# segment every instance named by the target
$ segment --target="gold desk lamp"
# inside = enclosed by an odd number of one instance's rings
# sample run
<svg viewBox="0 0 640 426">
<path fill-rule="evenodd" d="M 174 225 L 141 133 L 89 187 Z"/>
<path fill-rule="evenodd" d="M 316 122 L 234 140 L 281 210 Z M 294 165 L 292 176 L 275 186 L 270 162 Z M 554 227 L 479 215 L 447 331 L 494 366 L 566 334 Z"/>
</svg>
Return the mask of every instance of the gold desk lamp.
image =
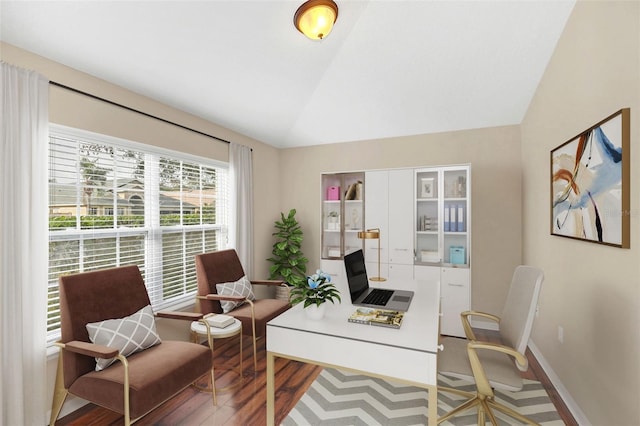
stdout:
<svg viewBox="0 0 640 426">
<path fill-rule="evenodd" d="M 386 278 L 381 277 L 380 270 L 380 251 L 381 253 L 380 244 L 380 228 L 372 228 L 365 231 L 360 231 L 357 235 L 359 239 L 378 239 L 378 275 L 375 277 L 370 277 L 369 280 L 379 282 L 386 281 Z"/>
</svg>

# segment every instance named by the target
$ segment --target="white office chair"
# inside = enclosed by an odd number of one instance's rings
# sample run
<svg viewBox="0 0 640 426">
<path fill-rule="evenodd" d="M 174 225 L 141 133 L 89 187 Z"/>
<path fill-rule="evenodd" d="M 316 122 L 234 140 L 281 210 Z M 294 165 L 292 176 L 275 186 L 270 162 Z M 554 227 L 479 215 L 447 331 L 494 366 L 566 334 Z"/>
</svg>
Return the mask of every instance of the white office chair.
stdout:
<svg viewBox="0 0 640 426">
<path fill-rule="evenodd" d="M 438 372 L 465 380 L 475 381 L 477 392 L 467 392 L 449 388 L 438 387 L 438 392 L 447 392 L 470 398 L 464 403 L 437 420 L 438 424 L 474 407 L 478 408 L 478 425 L 485 425 L 485 414 L 494 425 L 498 425 L 493 408 L 526 424 L 537 424 L 513 410 L 495 401 L 493 389 L 512 391 L 522 390 L 523 382 L 520 371 L 527 371 L 528 363 L 525 354 L 535 315 L 539 293 L 544 277 L 540 269 L 529 266 L 518 266 L 514 273 L 506 302 L 501 317 L 481 312 L 468 311 L 460 313 L 467 339 L 448 337 L 442 339 L 443 350 L 438 357 Z M 469 322 L 471 315 L 495 321 L 499 324 L 499 331 L 503 345 L 477 341 Z"/>
</svg>

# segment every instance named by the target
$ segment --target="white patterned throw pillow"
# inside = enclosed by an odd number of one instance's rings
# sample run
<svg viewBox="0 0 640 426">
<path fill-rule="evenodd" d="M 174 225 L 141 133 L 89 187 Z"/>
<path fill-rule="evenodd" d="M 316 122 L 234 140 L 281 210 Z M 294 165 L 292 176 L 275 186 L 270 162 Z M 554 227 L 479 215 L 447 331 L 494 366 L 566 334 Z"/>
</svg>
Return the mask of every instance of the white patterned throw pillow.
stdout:
<svg viewBox="0 0 640 426">
<path fill-rule="evenodd" d="M 230 296 L 241 296 L 249 300 L 255 300 L 255 297 L 252 288 L 251 282 L 244 276 L 238 280 L 239 281 L 216 284 L 216 290 L 219 295 Z M 228 313 L 244 302 L 224 301 L 220 301 L 224 313 Z"/>
<path fill-rule="evenodd" d="M 153 346 L 162 342 L 156 331 L 155 320 L 151 306 L 148 305 L 130 316 L 119 319 L 112 319 L 94 323 L 90 323 L 86 325 L 90 340 L 95 344 L 102 345 L 118 349 L 125 357 Z M 117 358 L 104 359 L 102 358 L 96 358 L 96 371 L 101 371 L 113 363 Z"/>
</svg>

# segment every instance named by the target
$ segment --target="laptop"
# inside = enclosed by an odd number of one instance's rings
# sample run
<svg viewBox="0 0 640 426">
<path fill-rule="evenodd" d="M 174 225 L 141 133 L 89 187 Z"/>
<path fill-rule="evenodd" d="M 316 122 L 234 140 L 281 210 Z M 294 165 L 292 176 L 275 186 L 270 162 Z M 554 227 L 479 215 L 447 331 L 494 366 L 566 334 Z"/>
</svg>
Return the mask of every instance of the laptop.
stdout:
<svg viewBox="0 0 640 426">
<path fill-rule="evenodd" d="M 344 261 L 351 299 L 353 305 L 362 306 L 406 312 L 414 295 L 414 291 L 373 288 L 369 288 L 369 282 L 366 270 L 363 251 L 360 249 L 344 256 Z"/>
</svg>

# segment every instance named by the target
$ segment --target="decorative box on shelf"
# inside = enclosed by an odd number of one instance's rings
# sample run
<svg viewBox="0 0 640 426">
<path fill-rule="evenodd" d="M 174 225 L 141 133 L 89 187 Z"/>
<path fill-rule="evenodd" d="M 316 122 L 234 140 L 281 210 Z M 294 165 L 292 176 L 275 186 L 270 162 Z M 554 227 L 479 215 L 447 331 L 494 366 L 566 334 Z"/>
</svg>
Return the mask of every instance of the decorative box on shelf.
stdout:
<svg viewBox="0 0 640 426">
<path fill-rule="evenodd" d="M 340 187 L 338 186 L 329 186 L 327 189 L 327 198 L 325 198 L 329 201 L 336 201 L 340 199 Z"/>
<path fill-rule="evenodd" d="M 450 249 L 450 263 L 453 264 L 464 264 L 465 262 L 465 251 L 464 247 L 460 246 L 451 246 Z"/>
</svg>

